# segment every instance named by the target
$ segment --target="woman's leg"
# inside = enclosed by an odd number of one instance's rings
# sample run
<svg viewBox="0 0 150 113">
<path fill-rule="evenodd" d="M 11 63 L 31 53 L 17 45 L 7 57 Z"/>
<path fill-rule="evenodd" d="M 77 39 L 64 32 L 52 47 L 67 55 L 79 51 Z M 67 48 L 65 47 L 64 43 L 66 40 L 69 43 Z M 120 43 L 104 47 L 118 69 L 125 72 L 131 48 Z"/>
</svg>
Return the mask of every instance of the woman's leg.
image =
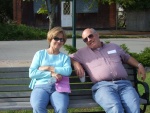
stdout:
<svg viewBox="0 0 150 113">
<path fill-rule="evenodd" d="M 68 93 L 61 93 L 56 91 L 52 93 L 50 98 L 52 106 L 54 107 L 55 113 L 68 113 L 69 98 L 69 97 Z"/>
<path fill-rule="evenodd" d="M 42 88 L 34 88 L 31 94 L 30 101 L 31 105 L 33 109 L 33 113 L 47 113 L 47 109 L 46 108 L 49 102 L 49 95 L 46 90 L 45 90 Z"/>
</svg>

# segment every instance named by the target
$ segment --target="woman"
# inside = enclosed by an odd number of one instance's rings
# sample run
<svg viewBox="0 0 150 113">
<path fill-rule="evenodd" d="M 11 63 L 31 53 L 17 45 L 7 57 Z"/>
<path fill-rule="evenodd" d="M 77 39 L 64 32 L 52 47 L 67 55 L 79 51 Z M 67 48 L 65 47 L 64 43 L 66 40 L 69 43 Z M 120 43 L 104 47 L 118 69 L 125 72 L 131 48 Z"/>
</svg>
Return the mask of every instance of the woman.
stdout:
<svg viewBox="0 0 150 113">
<path fill-rule="evenodd" d="M 68 93 L 70 92 L 69 89 L 69 80 L 68 76 L 70 76 L 72 71 L 70 58 L 66 55 L 64 53 L 60 52 L 60 48 L 64 45 L 67 39 L 66 40 L 66 35 L 64 31 L 61 27 L 55 27 L 49 31 L 47 35 L 47 40 L 49 44 L 49 48 L 48 49 L 40 50 L 36 52 L 32 61 L 31 65 L 29 69 L 29 77 L 32 79 L 29 86 L 32 90 L 33 89 L 31 94 L 30 101 L 31 104 L 33 108 L 33 112 L 36 113 L 47 113 L 47 109 L 46 108 L 49 102 L 50 102 L 54 109 L 55 113 L 67 113 L 67 109 L 69 102 L 69 97 Z M 59 83 L 62 83 L 60 82 L 64 82 L 67 84 L 64 86 L 68 87 L 68 90 L 59 90 Z M 48 82 L 54 80 L 54 78 L 56 79 L 57 83 Z M 56 86 L 57 84 L 57 88 Z"/>
</svg>

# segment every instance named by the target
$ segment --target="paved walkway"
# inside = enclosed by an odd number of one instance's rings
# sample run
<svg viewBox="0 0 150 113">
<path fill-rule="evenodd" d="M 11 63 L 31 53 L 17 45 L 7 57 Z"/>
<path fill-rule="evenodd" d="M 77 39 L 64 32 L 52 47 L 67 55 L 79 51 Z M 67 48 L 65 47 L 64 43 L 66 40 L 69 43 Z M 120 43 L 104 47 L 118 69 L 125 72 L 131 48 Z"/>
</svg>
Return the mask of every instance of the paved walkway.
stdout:
<svg viewBox="0 0 150 113">
<path fill-rule="evenodd" d="M 48 44 L 46 40 L 34 40 L 32 41 L 0 41 L 0 67 L 15 67 L 30 66 L 33 56 L 37 50 L 44 49 L 48 47 Z M 115 43 L 119 45 L 124 44 L 126 44 L 128 48 L 129 48 L 131 52 L 135 52 L 139 53 L 140 51 L 144 50 L 145 47 L 150 47 L 150 38 L 140 38 L 141 37 L 150 37 L 150 33 L 148 32 L 137 32 L 137 34 L 139 38 L 134 39 L 136 38 L 126 39 L 100 39 L 105 42 L 105 41 L 109 41 L 113 43 Z M 135 32 L 130 33 L 132 32 L 120 31 L 121 32 L 113 31 L 98 31 L 103 35 L 114 35 L 114 33 L 119 34 L 126 35 L 135 36 Z M 84 46 L 85 46 L 85 44 L 81 39 L 77 39 L 76 42 L 76 46 L 78 49 Z M 72 39 L 68 39 L 66 44 L 68 44 L 72 45 Z M 67 54 L 67 53 L 62 47 L 61 51 Z M 80 31 L 76 32 L 79 34 L 82 32 Z M 70 32 L 72 31 L 68 31 L 66 32 Z"/>
</svg>

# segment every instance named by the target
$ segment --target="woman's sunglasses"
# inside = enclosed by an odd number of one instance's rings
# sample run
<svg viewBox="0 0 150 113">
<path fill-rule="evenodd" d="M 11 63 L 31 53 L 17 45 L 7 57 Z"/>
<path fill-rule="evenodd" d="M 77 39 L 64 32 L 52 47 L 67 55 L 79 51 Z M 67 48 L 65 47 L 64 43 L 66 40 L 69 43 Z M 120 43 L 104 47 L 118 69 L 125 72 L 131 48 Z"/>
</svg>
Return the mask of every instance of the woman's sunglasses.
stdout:
<svg viewBox="0 0 150 113">
<path fill-rule="evenodd" d="M 95 36 L 92 34 L 91 34 L 82 40 L 86 43 L 88 40 L 88 38 L 91 39 Z"/>
<path fill-rule="evenodd" d="M 52 38 L 56 41 L 65 42 L 64 38 L 53 37 L 55 38 Z"/>
</svg>

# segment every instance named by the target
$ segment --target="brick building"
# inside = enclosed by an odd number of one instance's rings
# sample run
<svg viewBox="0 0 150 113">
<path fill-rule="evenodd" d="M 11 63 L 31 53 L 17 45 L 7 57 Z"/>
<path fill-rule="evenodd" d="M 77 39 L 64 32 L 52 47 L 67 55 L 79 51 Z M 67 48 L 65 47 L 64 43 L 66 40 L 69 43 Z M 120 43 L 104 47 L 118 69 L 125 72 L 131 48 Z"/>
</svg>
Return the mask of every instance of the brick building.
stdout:
<svg viewBox="0 0 150 113">
<path fill-rule="evenodd" d="M 88 9 L 87 4 L 83 3 L 83 1 L 81 0 L 76 0 L 76 28 L 79 29 L 85 28 L 87 27 L 91 27 L 99 29 L 115 29 L 116 25 L 116 4 L 110 4 L 112 5 L 106 4 L 96 3 L 93 9 Z M 26 1 L 24 2 L 21 0 L 13 0 L 13 16 L 14 22 L 15 20 L 17 24 L 25 24 L 31 26 L 48 28 L 48 24 L 49 22 L 47 16 L 48 15 L 37 14 L 37 11 L 40 6 L 41 2 L 29 1 L 31 2 Z M 55 25 L 57 25 L 61 26 L 65 28 L 72 28 L 72 3 L 70 4 L 66 4 L 65 2 L 61 2 L 57 7 L 55 17 Z"/>
</svg>

